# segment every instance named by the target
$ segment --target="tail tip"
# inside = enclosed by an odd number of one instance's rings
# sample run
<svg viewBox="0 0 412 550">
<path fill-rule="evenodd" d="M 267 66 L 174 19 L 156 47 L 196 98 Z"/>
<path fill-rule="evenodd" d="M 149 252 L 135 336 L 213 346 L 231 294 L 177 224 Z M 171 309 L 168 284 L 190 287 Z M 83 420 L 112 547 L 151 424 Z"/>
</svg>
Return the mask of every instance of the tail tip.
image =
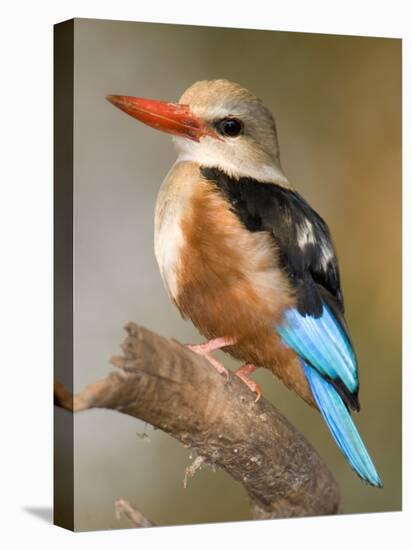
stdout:
<svg viewBox="0 0 412 550">
<path fill-rule="evenodd" d="M 384 486 L 383 482 L 379 476 L 378 475 L 377 483 L 376 481 L 375 487 L 382 489 Z"/>
<path fill-rule="evenodd" d="M 369 475 L 363 479 L 368 484 L 376 488 L 380 489 L 384 487 L 383 481 L 382 480 L 376 471 L 371 475 Z"/>
</svg>

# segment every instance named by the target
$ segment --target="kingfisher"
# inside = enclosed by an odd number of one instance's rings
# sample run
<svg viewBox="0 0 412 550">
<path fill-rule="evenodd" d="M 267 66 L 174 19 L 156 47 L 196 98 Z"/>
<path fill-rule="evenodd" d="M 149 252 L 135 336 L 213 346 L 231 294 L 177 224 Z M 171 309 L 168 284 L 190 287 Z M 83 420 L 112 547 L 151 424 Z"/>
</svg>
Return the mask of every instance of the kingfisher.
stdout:
<svg viewBox="0 0 412 550">
<path fill-rule="evenodd" d="M 376 487 L 382 487 L 382 482 L 354 423 L 349 410 L 360 411 L 357 359 L 344 316 L 344 302 L 336 253 L 329 229 L 324 220 L 292 186 L 282 169 L 275 121 L 270 111 L 259 98 L 239 84 L 223 79 L 197 82 L 187 89 L 177 103 L 119 95 L 107 95 L 108 101 L 129 115 L 151 127 L 171 134 L 179 156 L 161 185 L 155 208 L 155 253 L 161 275 L 170 298 L 185 319 L 189 318 L 207 341 L 189 348 L 206 357 L 219 372 L 227 374 L 226 368 L 211 354 L 219 348 L 244 363 L 235 372 L 260 399 L 261 389 L 249 376 L 259 367 L 268 369 L 311 406 L 319 410 L 335 441 L 350 465 L 362 480 Z"/>
</svg>

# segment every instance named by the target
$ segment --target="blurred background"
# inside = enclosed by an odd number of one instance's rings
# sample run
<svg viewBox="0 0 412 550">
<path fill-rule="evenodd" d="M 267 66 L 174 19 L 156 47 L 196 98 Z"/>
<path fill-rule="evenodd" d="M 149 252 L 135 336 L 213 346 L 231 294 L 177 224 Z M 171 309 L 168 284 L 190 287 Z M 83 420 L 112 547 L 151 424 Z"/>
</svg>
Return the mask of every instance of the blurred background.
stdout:
<svg viewBox="0 0 412 550">
<path fill-rule="evenodd" d="M 176 156 L 170 138 L 138 123 L 105 101 L 105 94 L 124 94 L 174 101 L 196 80 L 225 78 L 238 82 L 259 96 L 276 116 L 283 167 L 291 183 L 329 223 L 338 250 L 349 325 L 359 359 L 362 411 L 355 419 L 386 486 L 380 491 L 364 485 L 348 467 L 319 415 L 281 385 L 268 371 L 255 374 L 267 397 L 308 439 L 326 461 L 339 481 L 344 513 L 392 511 L 401 509 L 401 40 L 92 20 L 75 21 L 75 390 L 110 373 L 109 357 L 118 353 L 125 323 L 133 320 L 165 336 L 192 344 L 202 340 L 190 322 L 184 322 L 167 298 L 153 254 L 153 210 L 158 189 Z M 191 463 L 190 452 L 158 429 L 146 428 L 147 437 L 139 437 L 145 430 L 143 423 L 114 412 L 98 410 L 75 415 L 75 529 L 84 530 L 128 527 L 126 520 L 115 520 L 114 501 L 123 496 L 159 525 L 245 520 L 250 518 L 248 498 L 241 487 L 223 472 L 204 468 L 183 488 L 184 469 Z M 230 369 L 236 363 L 223 355 L 219 356 Z"/>
</svg>

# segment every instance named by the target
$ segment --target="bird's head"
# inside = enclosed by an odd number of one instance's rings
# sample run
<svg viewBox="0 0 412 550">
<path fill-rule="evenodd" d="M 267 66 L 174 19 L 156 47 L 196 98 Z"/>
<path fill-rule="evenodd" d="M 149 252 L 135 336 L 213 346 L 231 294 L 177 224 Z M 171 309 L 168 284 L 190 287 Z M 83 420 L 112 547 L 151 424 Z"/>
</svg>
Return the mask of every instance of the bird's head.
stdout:
<svg viewBox="0 0 412 550">
<path fill-rule="evenodd" d="M 159 130 L 172 134 L 179 153 L 179 160 L 191 160 L 203 166 L 220 168 L 233 177 L 249 177 L 263 181 L 272 181 L 283 184 L 288 183 L 280 167 L 279 150 L 275 122 L 271 113 L 258 98 L 246 89 L 235 83 L 221 79 L 209 81 L 198 81 L 184 92 L 177 104 L 155 100 L 116 95 L 106 96 L 110 102 L 128 114 L 140 121 Z"/>
</svg>

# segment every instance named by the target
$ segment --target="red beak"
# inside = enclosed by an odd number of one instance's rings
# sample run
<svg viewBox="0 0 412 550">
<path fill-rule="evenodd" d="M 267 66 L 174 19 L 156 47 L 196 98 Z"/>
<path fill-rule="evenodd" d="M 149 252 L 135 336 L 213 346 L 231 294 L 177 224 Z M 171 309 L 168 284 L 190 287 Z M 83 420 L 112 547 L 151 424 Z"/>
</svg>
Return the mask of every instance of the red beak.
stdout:
<svg viewBox="0 0 412 550">
<path fill-rule="evenodd" d="M 120 109 L 134 118 L 156 129 L 178 136 L 188 138 L 195 141 L 199 141 L 201 137 L 208 136 L 218 137 L 216 133 L 203 121 L 191 112 L 188 105 L 176 104 L 155 100 L 118 95 L 108 95 L 106 99 Z"/>
</svg>

